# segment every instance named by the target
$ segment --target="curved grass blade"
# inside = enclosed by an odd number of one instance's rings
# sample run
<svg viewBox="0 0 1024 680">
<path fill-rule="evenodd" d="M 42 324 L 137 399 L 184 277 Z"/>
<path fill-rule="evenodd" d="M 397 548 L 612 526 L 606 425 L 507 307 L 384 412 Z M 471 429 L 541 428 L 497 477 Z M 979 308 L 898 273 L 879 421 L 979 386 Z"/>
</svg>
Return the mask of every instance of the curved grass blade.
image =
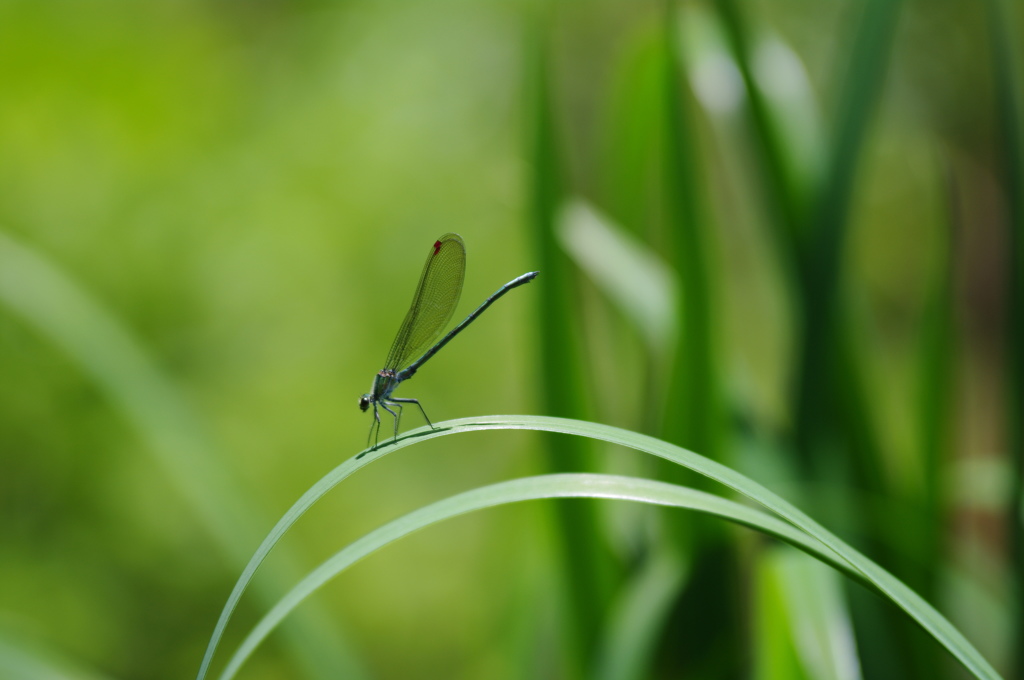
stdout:
<svg viewBox="0 0 1024 680">
<path fill-rule="evenodd" d="M 481 509 L 528 500 L 555 498 L 592 498 L 625 500 L 697 510 L 767 533 L 795 546 L 842 571 L 854 579 L 863 580 L 857 571 L 818 542 L 789 524 L 766 513 L 708 493 L 659 481 L 588 473 L 567 473 L 517 479 L 471 490 L 429 505 L 388 523 L 348 545 L 311 572 L 279 601 L 254 628 L 240 646 L 221 675 L 219 680 L 230 680 L 256 648 L 292 610 L 317 589 L 353 564 L 391 542 L 437 522 Z"/>
<path fill-rule="evenodd" d="M 523 429 L 552 432 L 593 438 L 651 454 L 698 472 L 753 500 L 787 521 L 827 548 L 833 557 L 846 565 L 841 571 L 858 573 L 857 579 L 870 584 L 906 612 L 979 678 L 999 678 L 998 674 L 971 644 L 935 609 L 894 577 L 835 536 L 794 506 L 754 481 L 729 468 L 697 454 L 649 436 L 598 423 L 539 416 L 489 416 L 436 423 L 434 429 L 420 428 L 375 449 L 369 449 L 340 464 L 315 484 L 288 510 L 259 547 L 240 577 L 226 603 L 209 644 L 198 678 L 202 680 L 228 621 L 242 594 L 261 563 L 284 533 L 324 494 L 360 468 L 383 456 L 420 441 L 462 432 L 508 429 Z"/>
</svg>

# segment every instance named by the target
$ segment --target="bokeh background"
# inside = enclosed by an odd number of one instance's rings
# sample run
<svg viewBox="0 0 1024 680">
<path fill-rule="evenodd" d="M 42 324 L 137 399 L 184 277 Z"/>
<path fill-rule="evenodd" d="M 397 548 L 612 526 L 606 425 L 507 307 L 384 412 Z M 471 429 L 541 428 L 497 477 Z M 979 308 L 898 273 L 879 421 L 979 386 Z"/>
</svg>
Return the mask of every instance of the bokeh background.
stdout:
<svg viewBox="0 0 1024 680">
<path fill-rule="evenodd" d="M 661 436 L 732 466 L 789 498 L 880 562 L 950 617 L 1004 674 L 1020 663 L 1020 541 L 1022 221 L 1019 82 L 1024 15 L 1015 2 L 954 0 L 476 2 L 0 0 L 0 676 L 20 678 L 52 666 L 70 677 L 177 678 L 193 675 L 233 581 L 273 522 L 321 475 L 363 448 L 370 419 L 355 406 L 387 352 L 434 238 L 458 231 L 469 247 L 461 315 L 514 275 L 540 268 L 537 282 L 512 292 L 402 387 L 436 420 L 494 413 L 535 413 L 587 418 Z M 605 619 L 650 569 L 669 565 L 662 600 L 633 677 L 960 677 L 952 661 L 893 608 L 753 536 L 698 518 L 604 504 L 541 502 L 464 517 L 388 547 L 321 592 L 243 668 L 243 677 L 589 677 L 601 672 Z M 226 634 L 228 650 L 298 575 L 381 523 L 440 498 L 494 481 L 555 470 L 616 471 L 694 483 L 630 453 L 526 433 L 487 433 L 437 439 L 388 457 L 349 480 L 303 519 L 268 563 Z M 838 638 L 807 639 L 817 615 Z M 597 617 L 581 616 L 580 583 Z"/>
</svg>

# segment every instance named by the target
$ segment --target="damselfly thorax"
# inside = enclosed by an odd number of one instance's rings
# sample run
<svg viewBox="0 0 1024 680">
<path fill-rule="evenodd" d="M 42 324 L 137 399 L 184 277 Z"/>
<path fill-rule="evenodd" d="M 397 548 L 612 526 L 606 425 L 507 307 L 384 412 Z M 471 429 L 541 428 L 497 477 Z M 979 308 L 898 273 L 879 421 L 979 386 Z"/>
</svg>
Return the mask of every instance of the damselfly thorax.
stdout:
<svg viewBox="0 0 1024 680">
<path fill-rule="evenodd" d="M 378 402 L 382 400 L 386 400 L 394 390 L 402 381 L 398 376 L 396 371 L 392 369 L 383 369 L 377 373 L 372 384 L 370 393 L 360 400 L 360 404 L 361 410 L 365 411 L 371 402 Z"/>
</svg>

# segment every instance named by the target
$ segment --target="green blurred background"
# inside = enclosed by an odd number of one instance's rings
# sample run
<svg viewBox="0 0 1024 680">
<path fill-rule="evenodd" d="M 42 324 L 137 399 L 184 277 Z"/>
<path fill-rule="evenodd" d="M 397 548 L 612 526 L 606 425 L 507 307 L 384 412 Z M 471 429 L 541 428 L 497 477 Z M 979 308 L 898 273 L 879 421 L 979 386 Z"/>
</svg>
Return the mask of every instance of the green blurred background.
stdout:
<svg viewBox="0 0 1024 680">
<path fill-rule="evenodd" d="M 538 281 L 508 296 L 400 389 L 437 420 L 492 413 L 540 413 L 588 418 L 662 436 L 735 467 L 802 506 L 911 585 L 953 620 L 1004 673 L 1010 673 L 1018 635 L 1019 504 L 1020 330 L 1021 205 L 1018 144 L 1021 11 L 1014 2 L 955 0 L 843 0 L 516 2 L 0 1 L 0 651 L 11 669 L 20 656 L 116 678 L 181 678 L 194 674 L 230 586 L 274 520 L 323 473 L 363 448 L 370 418 L 355 406 L 387 352 L 432 241 L 447 230 L 462 234 L 470 251 L 461 314 L 519 273 L 541 268 Z M 559 547 L 573 526 L 597 549 L 595 608 L 601 613 L 676 529 L 688 564 L 642 677 L 955 677 L 946 656 L 891 611 L 848 591 L 836 615 L 853 619 L 860 671 L 816 674 L 795 634 L 772 638 L 800 609 L 770 567 L 779 550 L 705 520 L 661 516 L 656 510 L 584 505 L 583 520 L 540 502 L 461 518 L 389 547 L 323 590 L 300 617 L 326 657 L 372 677 L 565 677 L 574 671 L 566 655 L 566 580 L 587 579 Z M 269 599 L 338 548 L 393 517 L 470 487 L 553 469 L 611 470 L 665 477 L 627 452 L 585 448 L 524 433 L 482 433 L 432 441 L 376 463 L 329 496 L 288 535 L 263 584 Z M 320 677 L 289 636 L 276 634 L 242 671 L 246 678 Z M 624 242 L 639 249 L 650 315 L 638 314 L 613 276 Z M 249 596 L 227 634 L 229 649 L 267 608 Z M 910 637 L 909 649 L 870 636 L 878 616 Z M 704 592 L 725 597 L 723 623 L 693 605 Z M 675 645 L 695 627 L 717 631 L 706 649 Z M 842 224 L 834 248 L 812 234 Z M 841 355 L 814 359 L 814 348 L 842 347 Z M 818 261 L 837 275 L 818 288 Z M 601 654 L 584 641 L 583 666 Z"/>
</svg>

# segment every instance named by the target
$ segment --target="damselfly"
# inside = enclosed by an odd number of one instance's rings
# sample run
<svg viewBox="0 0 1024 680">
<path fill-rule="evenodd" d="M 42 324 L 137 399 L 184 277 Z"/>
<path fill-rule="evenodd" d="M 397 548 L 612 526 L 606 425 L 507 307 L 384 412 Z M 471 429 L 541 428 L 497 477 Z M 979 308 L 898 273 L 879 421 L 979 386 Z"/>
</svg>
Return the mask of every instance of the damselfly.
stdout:
<svg viewBox="0 0 1024 680">
<path fill-rule="evenodd" d="M 420 355 L 415 361 L 409 362 L 435 340 L 450 320 L 461 295 L 465 275 L 466 257 L 464 242 L 458 234 L 448 233 L 439 238 L 433 245 L 424 267 L 409 310 L 392 345 L 383 369 L 375 376 L 370 392 L 360 397 L 359 406 L 364 413 L 372 404 L 375 420 L 371 425 L 369 439 L 373 439 L 376 447 L 381 424 L 378 405 L 394 416 L 394 433 L 397 440 L 402 404 L 416 404 L 429 426 L 434 427 L 417 399 L 392 397 L 392 393 L 404 381 L 412 377 L 420 367 L 499 298 L 509 291 L 534 279 L 539 272 L 528 272 L 505 284 L 445 336 Z"/>
</svg>

